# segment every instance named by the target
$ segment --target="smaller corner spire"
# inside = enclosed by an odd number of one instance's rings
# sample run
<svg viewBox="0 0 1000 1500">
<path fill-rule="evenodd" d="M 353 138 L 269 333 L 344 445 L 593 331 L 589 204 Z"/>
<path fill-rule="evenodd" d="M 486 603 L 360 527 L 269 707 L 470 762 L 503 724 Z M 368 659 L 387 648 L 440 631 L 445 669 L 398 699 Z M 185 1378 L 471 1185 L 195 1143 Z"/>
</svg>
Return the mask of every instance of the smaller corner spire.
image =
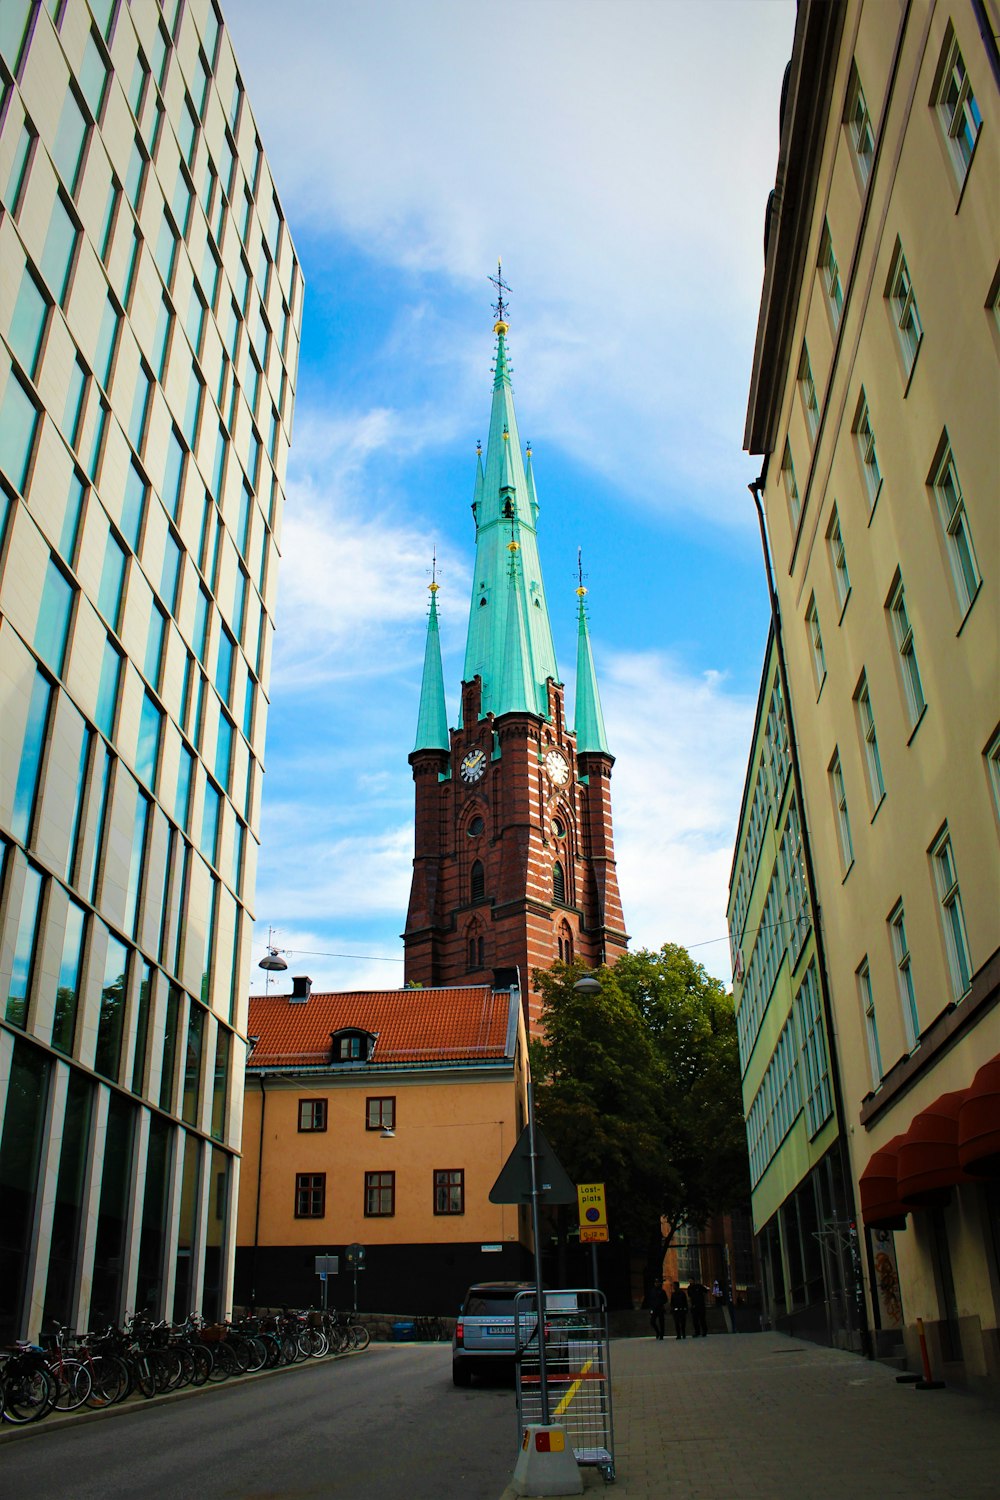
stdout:
<svg viewBox="0 0 1000 1500">
<path fill-rule="evenodd" d="M 587 590 L 583 583 L 582 552 L 578 547 L 578 644 L 574 725 L 577 753 L 595 752 L 610 755 L 603 718 L 585 606 Z"/>
<path fill-rule="evenodd" d="M 436 575 L 436 547 L 432 555 L 432 580 L 429 586 L 430 601 L 416 736 L 414 751 L 430 750 L 448 752 L 450 748 L 450 736 L 448 730 L 436 595 L 440 588 Z"/>
</svg>

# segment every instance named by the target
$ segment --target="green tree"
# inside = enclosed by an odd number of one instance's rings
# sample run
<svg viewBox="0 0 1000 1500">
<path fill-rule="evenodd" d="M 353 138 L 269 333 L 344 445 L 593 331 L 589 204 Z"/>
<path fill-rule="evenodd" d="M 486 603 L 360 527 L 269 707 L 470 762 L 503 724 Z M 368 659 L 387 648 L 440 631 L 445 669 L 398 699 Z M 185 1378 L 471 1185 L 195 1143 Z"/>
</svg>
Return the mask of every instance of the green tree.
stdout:
<svg viewBox="0 0 1000 1500">
<path fill-rule="evenodd" d="M 732 996 L 678 945 L 666 944 L 657 952 L 642 949 L 597 972 L 602 991 L 595 997 L 577 995 L 574 986 L 583 969 L 556 963 L 550 971 L 535 971 L 534 980 L 543 995 L 545 1043 L 532 1043 L 532 1065 L 538 1116 L 559 1157 L 575 1181 L 605 1180 L 611 1223 L 631 1237 L 656 1235 L 661 1215 L 669 1222 L 671 1235 L 682 1226 L 700 1228 L 714 1212 L 726 1210 L 749 1195 L 749 1178 Z"/>
</svg>

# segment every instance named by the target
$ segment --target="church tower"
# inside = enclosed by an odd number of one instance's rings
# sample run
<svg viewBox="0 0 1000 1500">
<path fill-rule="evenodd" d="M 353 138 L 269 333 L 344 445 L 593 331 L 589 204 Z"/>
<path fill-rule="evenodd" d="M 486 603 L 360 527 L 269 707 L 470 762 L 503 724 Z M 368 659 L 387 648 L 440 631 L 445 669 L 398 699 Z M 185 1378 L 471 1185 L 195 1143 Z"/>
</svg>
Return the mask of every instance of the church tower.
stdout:
<svg viewBox="0 0 1000 1500">
<path fill-rule="evenodd" d="M 627 945 L 613 852 L 610 782 L 614 758 L 608 749 L 590 641 L 582 580 L 578 593 L 578 650 L 574 728 L 569 728 L 556 661 L 537 544 L 538 503 L 529 447 L 522 457 L 513 402 L 502 282 L 498 271 L 497 340 L 489 437 L 484 460 L 479 449 L 472 508 L 476 529 L 476 554 L 458 727 L 449 731 L 441 660 L 436 577 L 432 585 L 416 742 L 409 759 L 415 781 L 415 854 L 405 937 L 405 980 L 433 986 L 491 982 L 499 988 L 521 982 L 530 1032 L 536 1031 L 542 1000 L 531 984 L 531 970 L 578 958 L 591 967 L 616 961 Z"/>
</svg>

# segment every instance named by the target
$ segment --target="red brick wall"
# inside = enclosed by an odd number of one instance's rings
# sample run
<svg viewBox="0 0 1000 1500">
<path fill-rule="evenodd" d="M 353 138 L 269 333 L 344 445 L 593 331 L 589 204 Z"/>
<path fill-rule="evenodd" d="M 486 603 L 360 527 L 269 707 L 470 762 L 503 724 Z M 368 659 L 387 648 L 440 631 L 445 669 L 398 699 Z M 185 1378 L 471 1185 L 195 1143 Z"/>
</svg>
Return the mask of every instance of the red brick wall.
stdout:
<svg viewBox="0 0 1000 1500">
<path fill-rule="evenodd" d="M 550 722 L 525 713 L 479 719 L 479 679 L 463 686 L 463 729 L 451 731 L 451 752 L 418 751 L 410 756 L 415 785 L 415 837 L 414 870 L 405 933 L 405 982 L 448 985 L 492 980 L 499 969 L 520 969 L 528 1028 L 537 1035 L 541 1001 L 530 982 L 533 968 L 548 968 L 559 956 L 560 935 L 572 942 L 572 955 L 590 966 L 613 961 L 625 950 L 626 938 L 614 862 L 610 791 L 612 757 L 588 754 L 577 760 L 574 737 L 565 727 L 563 686 L 549 682 Z M 477 783 L 469 787 L 461 779 L 460 764 L 467 751 L 477 745 L 487 754 L 487 768 Z M 544 755 L 557 747 L 570 765 L 570 778 L 563 788 L 554 785 L 543 766 Z M 566 905 L 553 902 L 553 868 L 556 858 L 564 866 Z M 472 868 L 476 858 L 484 865 L 484 901 L 472 903 Z M 468 826 L 477 814 L 484 820 L 483 833 L 471 837 Z M 483 966 L 478 965 L 478 938 L 483 940 Z M 565 833 L 557 837 L 553 824 L 559 818 Z M 469 937 L 477 943 L 471 968 Z"/>
</svg>

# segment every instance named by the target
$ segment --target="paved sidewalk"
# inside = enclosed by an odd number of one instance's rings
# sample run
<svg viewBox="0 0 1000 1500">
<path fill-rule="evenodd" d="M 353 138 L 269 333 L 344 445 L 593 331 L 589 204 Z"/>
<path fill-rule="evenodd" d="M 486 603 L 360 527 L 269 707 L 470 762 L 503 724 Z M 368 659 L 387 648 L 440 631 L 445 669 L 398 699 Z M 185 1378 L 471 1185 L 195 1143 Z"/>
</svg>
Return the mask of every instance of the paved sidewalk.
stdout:
<svg viewBox="0 0 1000 1500">
<path fill-rule="evenodd" d="M 920 1391 L 896 1383 L 894 1370 L 854 1355 L 767 1333 L 656 1342 L 653 1338 L 615 1340 L 611 1345 L 617 1482 L 607 1490 L 608 1500 L 995 1500 L 1000 1493 L 1000 1407 L 958 1390 Z M 584 1471 L 585 1495 L 605 1488 L 596 1473 Z"/>
</svg>

